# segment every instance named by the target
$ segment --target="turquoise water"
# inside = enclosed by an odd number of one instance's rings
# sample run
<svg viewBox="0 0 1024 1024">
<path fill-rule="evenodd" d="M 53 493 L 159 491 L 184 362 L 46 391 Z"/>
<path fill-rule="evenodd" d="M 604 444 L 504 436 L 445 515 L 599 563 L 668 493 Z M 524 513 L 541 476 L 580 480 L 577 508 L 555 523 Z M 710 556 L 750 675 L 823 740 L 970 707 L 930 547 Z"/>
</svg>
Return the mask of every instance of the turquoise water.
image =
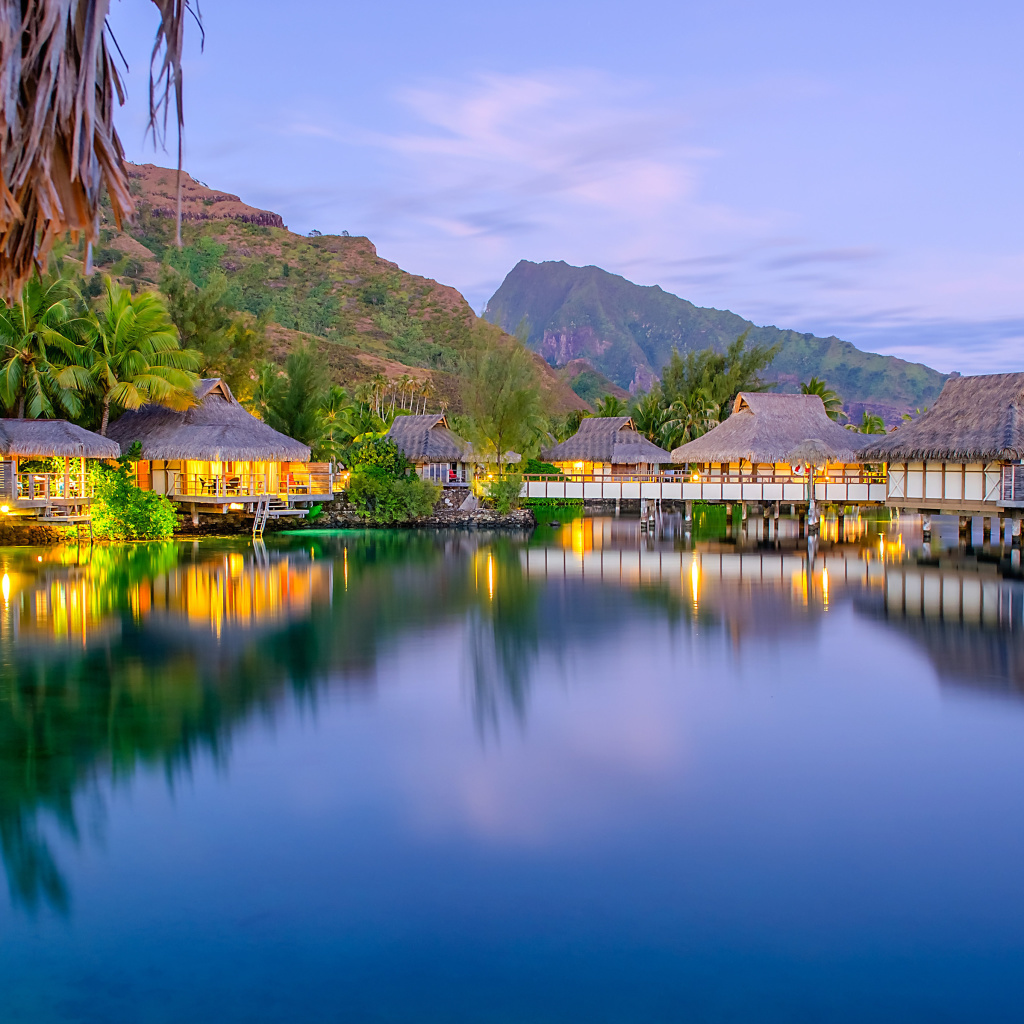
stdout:
<svg viewBox="0 0 1024 1024">
<path fill-rule="evenodd" d="M 526 537 L 463 533 L 340 532 L 281 537 L 259 549 L 241 540 L 94 549 L 0 550 L 0 847 L 8 890 L 0 900 L 0 1020 L 20 1022 L 334 1022 L 1017 1021 L 1024 1002 L 1024 603 L 1018 555 L 997 547 L 957 549 L 955 529 L 924 550 L 917 525 L 848 523 L 842 544 L 833 524 L 810 552 L 792 523 L 765 539 L 759 521 L 735 537 L 692 536 L 668 518 L 648 534 L 627 518 L 572 519 Z"/>
</svg>

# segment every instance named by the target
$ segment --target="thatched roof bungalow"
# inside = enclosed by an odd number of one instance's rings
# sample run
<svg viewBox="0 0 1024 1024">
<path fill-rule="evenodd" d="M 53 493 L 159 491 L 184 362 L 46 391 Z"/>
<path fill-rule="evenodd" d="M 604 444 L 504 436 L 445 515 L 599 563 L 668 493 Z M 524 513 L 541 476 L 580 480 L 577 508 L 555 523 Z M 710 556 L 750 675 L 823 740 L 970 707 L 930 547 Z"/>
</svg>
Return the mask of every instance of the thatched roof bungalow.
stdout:
<svg viewBox="0 0 1024 1024">
<path fill-rule="evenodd" d="M 473 444 L 452 431 L 443 413 L 396 416 L 386 435 L 413 464 L 421 477 L 449 486 L 468 486 L 472 479 L 473 466 L 492 461 L 476 450 Z M 503 463 L 518 463 L 521 459 L 520 454 L 508 451 L 502 458 Z"/>
<path fill-rule="evenodd" d="M 85 464 L 87 459 L 115 459 L 122 453 L 116 442 L 63 420 L 39 419 L 0 419 L 0 497 L 5 511 L 70 521 L 88 519 L 86 493 Z M 32 467 L 25 463 L 45 459 L 63 461 L 60 469 Z"/>
<path fill-rule="evenodd" d="M 873 439 L 863 453 L 864 458 L 888 463 L 888 504 L 928 511 L 988 514 L 999 507 L 1024 508 L 1024 372 L 963 377 L 956 374 L 947 380 L 936 403 L 916 419 L 901 426 L 883 438 Z"/>
<path fill-rule="evenodd" d="M 311 463 L 309 447 L 277 431 L 248 412 L 238 403 L 225 381 L 217 378 L 200 380 L 195 392 L 196 404 L 183 412 L 151 404 L 125 413 L 109 427 L 109 434 L 126 452 L 135 441 L 141 443 L 141 458 L 137 465 L 139 485 L 178 500 L 217 506 L 223 511 L 232 504 L 244 509 L 255 501 L 274 498 L 290 503 L 329 500 L 333 497 L 333 477 L 327 464 Z"/>
<path fill-rule="evenodd" d="M 730 417 L 702 436 L 673 450 L 672 462 L 690 466 L 689 480 L 701 488 L 702 498 L 763 502 L 780 501 L 799 503 L 830 502 L 845 505 L 885 500 L 885 488 L 881 473 L 861 464 L 861 451 L 868 437 L 844 428 L 829 418 L 821 398 L 815 395 L 742 392 L 737 395 Z"/>
<path fill-rule="evenodd" d="M 644 475 L 658 472 L 660 465 L 670 461 L 670 454 L 639 433 L 631 416 L 614 417 L 586 417 L 581 421 L 578 431 L 565 441 L 543 451 L 543 458 L 567 475 L 601 476 Z"/>
<path fill-rule="evenodd" d="M 121 453 L 119 446 L 115 441 L 63 420 L 41 419 L 0 419 L 0 454 L 6 457 L 34 458 L 32 459 L 57 457 L 66 458 L 117 459 Z"/>
<path fill-rule="evenodd" d="M 790 467 L 793 453 L 808 442 L 815 441 L 821 462 L 848 463 L 858 462 L 866 437 L 843 428 L 828 417 L 822 399 L 816 395 L 741 392 L 736 396 L 730 417 L 702 436 L 673 450 L 671 457 L 673 462 L 695 465 L 750 466 Z"/>
</svg>

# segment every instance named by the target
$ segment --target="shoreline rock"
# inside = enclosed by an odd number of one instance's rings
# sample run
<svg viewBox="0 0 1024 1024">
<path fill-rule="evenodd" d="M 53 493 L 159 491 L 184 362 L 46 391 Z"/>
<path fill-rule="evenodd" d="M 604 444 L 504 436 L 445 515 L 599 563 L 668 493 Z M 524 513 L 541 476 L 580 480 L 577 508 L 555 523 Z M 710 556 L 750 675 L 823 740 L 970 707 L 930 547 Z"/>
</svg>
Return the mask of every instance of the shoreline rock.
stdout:
<svg viewBox="0 0 1024 1024">
<path fill-rule="evenodd" d="M 311 522 L 303 518 L 285 517 L 267 522 L 266 534 L 288 531 L 350 529 L 482 529 L 530 530 L 538 524 L 530 508 L 515 509 L 503 517 L 491 508 L 479 508 L 470 512 L 455 508 L 436 509 L 431 515 L 389 524 L 377 524 L 363 518 L 344 502 L 338 501 L 325 506 L 320 514 Z M 252 517 L 237 513 L 201 515 L 199 527 L 193 526 L 190 513 L 181 513 L 174 538 L 182 538 L 252 534 Z"/>
</svg>

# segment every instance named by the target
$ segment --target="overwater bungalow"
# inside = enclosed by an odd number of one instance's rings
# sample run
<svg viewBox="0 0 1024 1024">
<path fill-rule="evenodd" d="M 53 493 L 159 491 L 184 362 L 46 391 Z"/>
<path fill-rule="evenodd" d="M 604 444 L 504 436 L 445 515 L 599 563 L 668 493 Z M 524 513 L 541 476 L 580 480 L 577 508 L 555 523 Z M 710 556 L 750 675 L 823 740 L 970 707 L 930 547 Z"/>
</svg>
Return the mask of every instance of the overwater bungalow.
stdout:
<svg viewBox="0 0 1024 1024">
<path fill-rule="evenodd" d="M 890 434 L 875 440 L 863 451 L 863 457 L 888 463 L 886 504 L 924 513 L 950 512 L 965 515 L 999 515 L 1019 517 L 1024 501 L 1024 372 L 963 377 L 958 375 L 948 378 L 936 403 L 914 421 L 903 424 Z"/>
<path fill-rule="evenodd" d="M 0 513 L 36 518 L 46 521 L 77 523 L 90 520 L 86 463 L 87 459 L 114 459 L 121 454 L 117 442 L 62 420 L 38 419 L 0 419 Z M 58 460 L 59 470 L 30 465 L 43 460 Z"/>
<path fill-rule="evenodd" d="M 834 502 L 844 504 L 858 504 L 885 500 L 884 471 L 863 464 L 860 453 L 868 438 L 840 426 L 828 417 L 821 398 L 815 395 L 742 392 L 736 396 L 730 417 L 697 439 L 672 450 L 672 463 L 686 465 L 684 497 L 713 501 L 792 502 Z"/>
<path fill-rule="evenodd" d="M 658 473 L 662 464 L 671 462 L 670 454 L 639 433 L 631 417 L 587 417 L 582 420 L 576 434 L 541 453 L 544 459 L 555 466 L 566 476 L 583 479 L 601 477 L 628 478 L 649 476 Z"/>
<path fill-rule="evenodd" d="M 110 426 L 109 434 L 126 452 L 135 441 L 141 442 L 141 459 L 136 463 L 137 485 L 191 506 L 195 522 L 200 510 L 213 512 L 270 510 L 271 514 L 300 513 L 312 503 L 330 501 L 342 483 L 329 464 L 311 462 L 309 447 L 275 430 L 242 408 L 223 379 L 213 378 L 200 381 L 195 392 L 197 404 L 183 412 L 151 404 L 125 413 Z"/>
<path fill-rule="evenodd" d="M 405 457 L 412 462 L 418 475 L 446 487 L 469 487 L 477 467 L 493 461 L 478 451 L 473 444 L 452 431 L 444 413 L 397 416 L 388 430 L 386 438 L 393 441 Z M 503 463 L 518 463 L 522 458 L 517 452 L 507 451 L 503 457 Z"/>
</svg>

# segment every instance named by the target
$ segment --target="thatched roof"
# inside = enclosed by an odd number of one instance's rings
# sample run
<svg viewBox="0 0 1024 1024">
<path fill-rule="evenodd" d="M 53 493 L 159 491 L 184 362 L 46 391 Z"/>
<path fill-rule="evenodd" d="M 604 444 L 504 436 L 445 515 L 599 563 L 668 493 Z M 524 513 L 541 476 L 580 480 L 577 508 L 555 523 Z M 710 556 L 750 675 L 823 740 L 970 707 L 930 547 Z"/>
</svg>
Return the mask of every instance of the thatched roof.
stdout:
<svg viewBox="0 0 1024 1024">
<path fill-rule="evenodd" d="M 415 462 L 452 462 L 467 461 L 466 456 L 473 446 L 450 430 L 445 416 L 441 414 L 418 414 L 405 416 L 396 416 L 387 433 L 386 438 L 392 440 L 406 457 Z"/>
<path fill-rule="evenodd" d="M 118 458 L 122 452 L 116 442 L 63 420 L 41 419 L 0 419 L 0 453 L 6 456 L 15 456 L 31 458 L 62 457 L 81 457 L 107 459 Z"/>
<path fill-rule="evenodd" d="M 881 461 L 950 461 L 961 462 L 1024 459 L 1024 373 L 1001 374 L 948 378 L 935 404 L 912 422 L 902 424 L 894 432 L 871 442 L 864 452 L 865 458 Z"/>
<path fill-rule="evenodd" d="M 565 462 L 580 461 L 616 464 L 637 464 L 641 463 L 658 464 L 670 461 L 669 453 L 651 442 L 637 431 L 631 416 L 616 417 L 587 417 L 582 420 L 577 433 L 563 442 L 543 451 L 542 456 L 550 462 Z"/>
<path fill-rule="evenodd" d="M 224 381 L 214 378 L 200 381 L 195 392 L 199 404 L 181 413 L 152 404 L 125 413 L 109 427 L 109 433 L 126 451 L 134 441 L 142 443 L 142 458 L 162 460 L 190 459 L 204 461 L 308 461 L 311 453 L 307 446 L 273 429 L 246 411 L 237 401 Z"/>
<path fill-rule="evenodd" d="M 822 399 L 816 395 L 741 392 L 736 399 L 730 417 L 702 436 L 673 450 L 672 461 L 678 463 L 724 463 L 745 461 L 752 463 L 788 463 L 791 454 L 808 441 L 815 440 L 819 452 L 828 454 L 828 461 L 858 461 L 867 437 L 837 425 L 827 416 Z"/>
<path fill-rule="evenodd" d="M 450 462 L 482 463 L 494 461 L 476 450 L 473 444 L 451 431 L 444 413 L 396 416 L 385 437 L 394 441 L 401 452 L 414 463 L 442 463 Z M 508 450 L 501 460 L 506 463 L 521 461 L 521 454 Z"/>
</svg>

